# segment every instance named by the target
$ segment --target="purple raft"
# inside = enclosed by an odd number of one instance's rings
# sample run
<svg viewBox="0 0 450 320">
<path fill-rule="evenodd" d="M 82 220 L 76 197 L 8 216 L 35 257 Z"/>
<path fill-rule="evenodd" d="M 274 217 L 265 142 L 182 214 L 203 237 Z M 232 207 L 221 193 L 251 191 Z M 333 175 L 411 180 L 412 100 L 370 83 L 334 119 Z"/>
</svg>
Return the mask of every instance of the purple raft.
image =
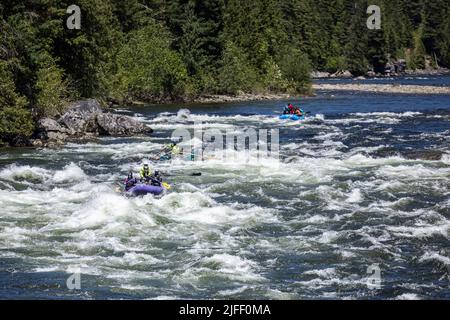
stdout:
<svg viewBox="0 0 450 320">
<path fill-rule="evenodd" d="M 163 187 L 148 185 L 143 184 L 139 184 L 130 189 L 128 192 L 134 196 L 141 196 L 149 194 L 158 195 L 162 194 L 164 190 L 164 188 Z"/>
</svg>

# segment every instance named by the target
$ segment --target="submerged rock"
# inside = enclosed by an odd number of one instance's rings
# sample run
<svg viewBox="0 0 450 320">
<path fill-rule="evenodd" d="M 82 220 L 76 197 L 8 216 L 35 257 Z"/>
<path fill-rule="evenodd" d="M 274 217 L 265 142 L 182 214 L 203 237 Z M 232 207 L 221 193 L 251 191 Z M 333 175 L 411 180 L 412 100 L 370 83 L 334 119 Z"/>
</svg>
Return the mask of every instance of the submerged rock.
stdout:
<svg viewBox="0 0 450 320">
<path fill-rule="evenodd" d="M 413 150 L 409 151 L 405 151 L 401 153 L 405 158 L 415 160 L 421 160 L 436 161 L 441 160 L 444 153 L 442 151 L 436 150 Z"/>
</svg>

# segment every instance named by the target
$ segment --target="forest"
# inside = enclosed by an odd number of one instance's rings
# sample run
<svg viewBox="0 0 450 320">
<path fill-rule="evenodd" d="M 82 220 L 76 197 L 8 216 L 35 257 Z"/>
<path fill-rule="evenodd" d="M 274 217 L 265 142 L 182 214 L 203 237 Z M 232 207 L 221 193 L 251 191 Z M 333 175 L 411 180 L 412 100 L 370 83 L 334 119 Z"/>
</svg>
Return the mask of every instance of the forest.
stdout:
<svg viewBox="0 0 450 320">
<path fill-rule="evenodd" d="M 13 144 L 33 134 L 36 120 L 43 117 L 58 117 L 70 101 L 86 98 L 95 98 L 103 102 L 113 101 L 120 104 L 135 102 L 156 103 L 191 101 L 204 94 L 228 94 L 271 92 L 298 94 L 310 94 L 311 70 L 333 72 L 346 69 L 356 76 L 365 74 L 369 69 L 380 70 L 391 59 L 405 59 L 409 69 L 424 69 L 427 56 L 431 56 L 436 65 L 450 67 L 450 2 L 446 0 L 352 0 L 200 0 L 37 0 L 23 1 L 9 0 L 0 2 L 0 142 Z M 367 9 L 369 5 L 378 5 L 381 9 L 381 30 L 369 30 L 366 25 L 368 17 Z M 68 29 L 66 23 L 70 15 L 66 8 L 75 3 L 81 10 L 81 29 Z"/>
</svg>

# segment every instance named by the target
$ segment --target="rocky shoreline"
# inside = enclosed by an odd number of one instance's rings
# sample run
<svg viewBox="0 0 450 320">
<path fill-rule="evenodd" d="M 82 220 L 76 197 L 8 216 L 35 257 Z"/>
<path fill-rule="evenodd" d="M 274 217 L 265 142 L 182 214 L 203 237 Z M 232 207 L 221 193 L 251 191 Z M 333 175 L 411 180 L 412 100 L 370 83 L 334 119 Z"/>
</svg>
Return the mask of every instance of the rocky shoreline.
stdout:
<svg viewBox="0 0 450 320">
<path fill-rule="evenodd" d="M 29 141 L 31 146 L 38 147 L 57 147 L 62 145 L 67 142 L 76 141 L 76 142 L 94 140 L 98 137 L 105 136 L 131 136 L 152 133 L 152 129 L 132 118 L 128 116 L 120 115 L 104 111 L 96 100 L 86 100 L 72 103 L 64 114 L 57 119 L 47 118 L 40 119 L 37 124 L 37 129 L 33 139 Z"/>
<path fill-rule="evenodd" d="M 313 84 L 313 90 L 339 91 L 357 91 L 361 92 L 382 93 L 389 93 L 412 94 L 439 94 L 450 95 L 450 87 L 427 86 L 413 85 L 382 84 Z"/>
<path fill-rule="evenodd" d="M 328 72 L 319 71 L 315 71 L 311 72 L 311 79 L 319 79 L 350 78 L 358 79 L 359 78 L 371 78 L 375 77 L 388 78 L 395 77 L 393 78 L 407 76 L 411 77 L 420 76 L 439 76 L 450 75 L 450 69 L 444 68 L 439 68 L 437 69 L 427 69 L 409 70 L 405 70 L 401 72 L 397 73 L 381 74 L 369 72 L 364 76 L 360 77 L 355 77 L 350 71 L 346 70 L 339 71 L 333 74 Z"/>
<path fill-rule="evenodd" d="M 280 100 L 287 100 L 296 97 L 289 94 L 247 94 L 243 93 L 235 96 L 227 95 L 204 95 L 195 99 L 193 103 L 207 104 L 210 103 L 224 103 L 245 102 L 259 101 Z"/>
</svg>

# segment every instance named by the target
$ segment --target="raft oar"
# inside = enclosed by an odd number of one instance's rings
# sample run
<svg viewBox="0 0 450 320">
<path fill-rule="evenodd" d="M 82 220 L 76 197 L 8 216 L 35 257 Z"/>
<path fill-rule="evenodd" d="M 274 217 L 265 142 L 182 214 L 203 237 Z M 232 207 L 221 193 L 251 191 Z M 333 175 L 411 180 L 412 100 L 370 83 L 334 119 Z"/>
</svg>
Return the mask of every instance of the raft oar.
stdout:
<svg viewBox="0 0 450 320">
<path fill-rule="evenodd" d="M 182 173 L 178 174 L 174 174 L 164 173 L 164 176 L 169 176 L 167 177 L 173 176 L 171 177 L 176 176 L 202 176 L 202 173 L 200 172 L 195 172 L 193 173 L 184 174 Z"/>
</svg>

